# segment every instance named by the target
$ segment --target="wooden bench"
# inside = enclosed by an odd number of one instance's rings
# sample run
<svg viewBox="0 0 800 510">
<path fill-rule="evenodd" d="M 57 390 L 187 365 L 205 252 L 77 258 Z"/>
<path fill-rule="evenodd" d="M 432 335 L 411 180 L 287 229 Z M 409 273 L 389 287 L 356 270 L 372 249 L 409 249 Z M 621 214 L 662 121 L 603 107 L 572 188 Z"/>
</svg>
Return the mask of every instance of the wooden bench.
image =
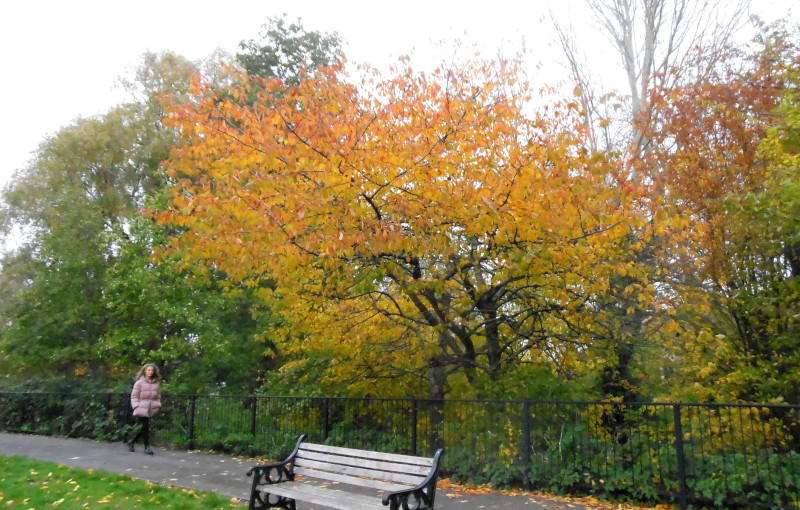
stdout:
<svg viewBox="0 0 800 510">
<path fill-rule="evenodd" d="M 252 467 L 247 473 L 248 477 L 254 475 L 249 503 L 249 509 L 278 508 L 295 510 L 295 500 L 342 510 L 373 510 L 380 507 L 379 503 L 393 510 L 420 510 L 433 509 L 439 463 L 443 449 L 438 450 L 432 458 L 383 453 L 309 443 L 305 442 L 306 436 L 301 434 L 291 455 L 282 462 Z"/>
</svg>

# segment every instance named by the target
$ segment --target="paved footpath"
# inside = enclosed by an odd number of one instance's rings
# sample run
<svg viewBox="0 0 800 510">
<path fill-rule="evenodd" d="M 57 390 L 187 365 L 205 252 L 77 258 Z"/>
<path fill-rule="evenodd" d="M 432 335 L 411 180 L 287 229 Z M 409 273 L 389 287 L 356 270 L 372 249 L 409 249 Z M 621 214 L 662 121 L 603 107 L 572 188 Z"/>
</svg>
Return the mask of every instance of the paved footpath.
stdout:
<svg viewBox="0 0 800 510">
<path fill-rule="evenodd" d="M 139 445 L 135 453 L 129 453 L 123 444 L 98 441 L 19 434 L 0 433 L 0 455 L 11 456 L 23 456 L 86 469 L 95 469 L 121 474 L 162 484 L 215 492 L 247 501 L 251 480 L 245 473 L 255 462 L 251 459 L 189 451 L 175 450 L 156 447 L 154 456 L 144 456 Z M 440 510 L 500 509 L 507 510 L 558 510 L 563 509 L 592 510 L 592 507 L 552 500 L 537 495 L 525 494 L 512 495 L 495 493 L 485 494 L 472 494 L 462 490 L 448 487 L 437 491 L 436 508 Z M 324 507 L 297 504 L 297 510 L 323 510 Z"/>
</svg>

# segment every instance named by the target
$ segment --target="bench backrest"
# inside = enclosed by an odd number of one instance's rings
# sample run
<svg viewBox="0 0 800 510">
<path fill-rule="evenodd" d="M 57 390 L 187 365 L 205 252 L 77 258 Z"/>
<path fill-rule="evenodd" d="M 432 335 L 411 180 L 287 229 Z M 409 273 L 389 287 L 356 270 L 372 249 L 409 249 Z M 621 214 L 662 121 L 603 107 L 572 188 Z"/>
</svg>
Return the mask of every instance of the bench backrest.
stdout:
<svg viewBox="0 0 800 510">
<path fill-rule="evenodd" d="M 294 461 L 294 470 L 295 474 L 336 482 L 388 491 L 404 490 L 422 483 L 430 472 L 433 465 L 433 458 L 428 458 L 345 448 L 303 442 L 299 446 Z"/>
</svg>

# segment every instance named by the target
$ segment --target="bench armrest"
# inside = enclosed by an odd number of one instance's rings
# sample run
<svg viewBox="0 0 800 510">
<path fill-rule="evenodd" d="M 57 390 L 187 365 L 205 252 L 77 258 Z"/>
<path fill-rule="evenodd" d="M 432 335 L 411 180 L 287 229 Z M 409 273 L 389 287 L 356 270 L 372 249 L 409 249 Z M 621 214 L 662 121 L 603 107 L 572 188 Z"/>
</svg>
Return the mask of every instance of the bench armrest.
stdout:
<svg viewBox="0 0 800 510">
<path fill-rule="evenodd" d="M 247 477 L 255 474 L 254 485 L 271 484 L 294 480 L 293 466 L 290 462 L 285 461 L 281 462 L 252 467 L 247 473 Z"/>
<path fill-rule="evenodd" d="M 391 492 L 384 495 L 382 502 L 383 506 L 389 506 L 389 510 L 428 510 L 433 509 L 440 458 L 443 452 L 443 449 L 438 449 L 434 457 L 433 463 L 430 472 L 424 481 L 417 486 L 406 490 Z"/>
<path fill-rule="evenodd" d="M 261 465 L 254 466 L 247 472 L 247 476 L 255 475 L 253 482 L 253 489 L 258 485 L 279 483 L 294 480 L 294 459 L 302 442 L 306 439 L 306 435 L 301 435 L 298 439 L 297 443 L 293 451 L 284 461 Z"/>
</svg>

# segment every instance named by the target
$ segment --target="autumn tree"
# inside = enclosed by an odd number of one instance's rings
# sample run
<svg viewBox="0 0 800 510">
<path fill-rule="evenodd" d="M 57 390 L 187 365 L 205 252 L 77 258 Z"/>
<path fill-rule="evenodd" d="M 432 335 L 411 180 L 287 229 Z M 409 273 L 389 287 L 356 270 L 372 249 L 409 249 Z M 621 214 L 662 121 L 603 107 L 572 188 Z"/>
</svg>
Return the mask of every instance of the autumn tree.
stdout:
<svg viewBox="0 0 800 510">
<path fill-rule="evenodd" d="M 698 381 L 715 380 L 704 393 L 705 398 L 730 398 L 751 401 L 770 400 L 798 402 L 796 379 L 791 374 L 797 373 L 797 330 L 798 293 L 796 148 L 791 145 L 796 134 L 797 86 L 797 51 L 791 37 L 783 31 L 768 30 L 754 51 L 732 56 L 727 61 L 710 66 L 704 61 L 696 67 L 704 71 L 687 76 L 674 87 L 657 90 L 653 98 L 650 136 L 658 143 L 653 155 L 661 169 L 659 184 L 691 223 L 691 233 L 682 249 L 676 245 L 673 276 L 681 311 L 681 340 L 687 344 L 679 349 L 689 364 L 688 376 Z"/>
<path fill-rule="evenodd" d="M 618 73 L 604 66 L 605 83 L 601 83 L 595 69 L 588 64 L 590 48 L 581 47 L 573 27 L 566 25 L 553 15 L 560 44 L 588 132 L 583 142 L 590 148 L 620 154 L 625 164 L 628 182 L 636 189 L 636 207 L 649 217 L 651 229 L 629 231 L 628 255 L 631 262 L 641 269 L 636 275 L 617 278 L 611 282 L 609 293 L 612 297 L 605 309 L 613 316 L 603 321 L 607 346 L 603 372 L 598 382 L 601 393 L 608 398 L 627 400 L 644 400 L 653 397 L 642 384 L 648 364 L 664 365 L 658 340 L 674 324 L 669 314 L 670 274 L 673 246 L 681 241 L 687 220 L 681 216 L 679 210 L 667 207 L 663 189 L 654 186 L 663 170 L 648 154 L 657 147 L 648 122 L 653 90 L 670 88 L 686 73 L 703 71 L 694 67 L 693 55 L 701 46 L 705 51 L 707 66 L 726 58 L 728 45 L 742 24 L 748 2 L 669 0 L 584 0 L 591 26 L 608 42 L 602 47 L 610 49 L 616 61 Z M 630 288 L 659 288 L 659 305 L 648 308 L 637 306 L 639 294 Z M 635 313 L 623 313 L 632 306 L 636 309 Z"/>
<path fill-rule="evenodd" d="M 403 395 L 424 392 L 437 399 L 485 379 L 499 379 L 507 368 L 523 362 L 543 363 L 567 373 L 592 344 L 592 329 L 578 327 L 584 316 L 595 313 L 593 299 L 607 289 L 610 275 L 636 271 L 634 265 L 618 265 L 633 215 L 625 192 L 613 178 L 616 162 L 588 151 L 580 145 L 581 129 L 572 103 L 532 117 L 525 115 L 530 95 L 516 62 L 469 62 L 459 67 L 443 67 L 430 74 L 416 73 L 405 60 L 388 79 L 366 71 L 358 85 L 338 67 L 320 69 L 278 100 L 264 90 L 253 105 L 247 87 L 229 93 L 226 99 L 210 97 L 200 83 L 196 91 L 200 101 L 173 107 L 172 125 L 183 133 L 183 143 L 174 150 L 167 166 L 174 181 L 171 209 L 157 218 L 186 230 L 175 239 L 174 248 L 240 281 L 256 284 L 265 276 L 273 279 L 276 287 L 260 292 L 284 317 L 278 343 L 281 351 L 295 359 L 282 368 L 299 380 L 317 365 L 326 382 L 343 381 L 341 391 Z M 279 82 L 254 79 L 260 88 L 283 88 Z"/>
</svg>

